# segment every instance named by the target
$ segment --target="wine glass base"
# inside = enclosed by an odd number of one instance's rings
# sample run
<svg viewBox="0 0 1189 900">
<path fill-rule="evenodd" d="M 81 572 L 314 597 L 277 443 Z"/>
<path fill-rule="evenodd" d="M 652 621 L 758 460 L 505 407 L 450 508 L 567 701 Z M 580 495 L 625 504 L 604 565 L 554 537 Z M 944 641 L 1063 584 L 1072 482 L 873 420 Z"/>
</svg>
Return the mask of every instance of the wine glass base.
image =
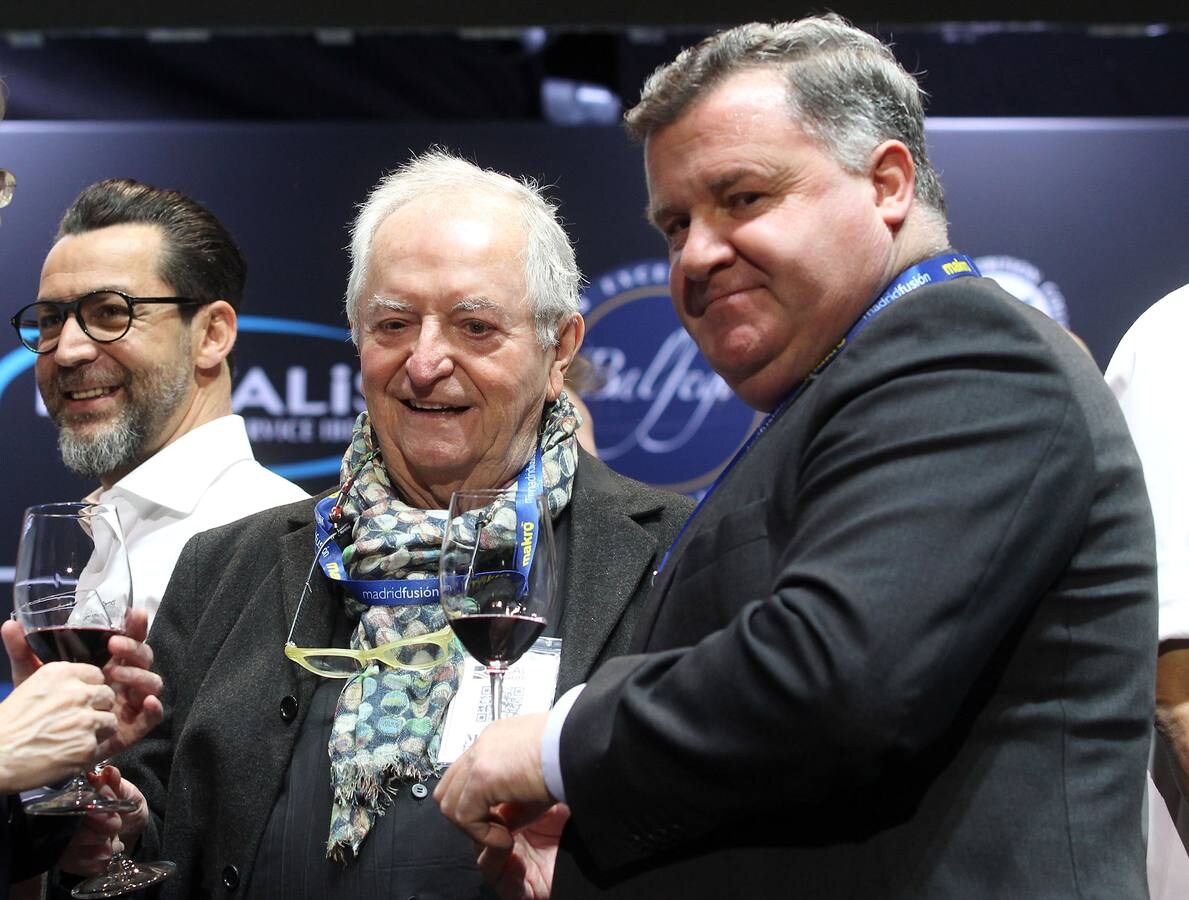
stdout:
<svg viewBox="0 0 1189 900">
<path fill-rule="evenodd" d="M 23 804 L 23 813 L 31 815 L 82 815 L 91 811 L 114 812 L 133 812 L 139 808 L 135 800 L 105 797 L 93 792 L 89 793 L 67 789 L 39 797 Z"/>
<path fill-rule="evenodd" d="M 77 900 L 93 900 L 122 896 L 135 891 L 141 890 L 173 876 L 177 867 L 172 861 L 137 862 L 120 853 L 109 863 L 108 870 L 101 875 L 85 880 L 71 890 L 71 896 Z"/>
</svg>

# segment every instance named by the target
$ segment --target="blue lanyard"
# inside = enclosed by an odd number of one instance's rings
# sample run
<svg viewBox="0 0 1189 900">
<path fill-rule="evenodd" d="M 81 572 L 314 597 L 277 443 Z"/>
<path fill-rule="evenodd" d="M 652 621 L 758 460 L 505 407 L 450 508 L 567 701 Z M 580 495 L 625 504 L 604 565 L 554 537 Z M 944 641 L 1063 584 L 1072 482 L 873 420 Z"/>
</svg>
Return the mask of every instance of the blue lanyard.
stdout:
<svg viewBox="0 0 1189 900">
<path fill-rule="evenodd" d="M 327 577 L 338 584 L 358 602 L 371 606 L 398 606 L 435 604 L 439 602 L 440 588 L 437 577 L 414 579 L 385 579 L 367 580 L 347 578 L 341 550 L 333 538 L 336 529 L 328 516 L 337 499 L 329 495 L 315 505 L 315 547 L 320 549 L 318 561 Z M 518 570 L 522 576 L 522 591 L 527 589 L 529 569 L 537 547 L 539 518 L 535 498 L 541 489 L 542 456 L 539 445 L 534 455 L 518 476 L 516 489 L 517 527 L 522 552 L 516 555 Z"/>
<path fill-rule="evenodd" d="M 542 459 L 539 443 L 538 448 L 518 477 L 516 497 L 517 519 L 517 533 L 521 551 L 515 555 L 517 570 L 521 577 L 520 582 L 519 596 L 524 597 L 529 589 L 529 573 L 539 540 L 539 509 L 536 501 L 541 489 Z"/>
<path fill-rule="evenodd" d="M 863 313 L 842 338 L 813 369 L 760 424 L 715 480 L 700 500 L 669 547 L 653 575 L 653 579 L 663 570 L 675 548 L 708 499 L 733 468 L 746 454 L 767 429 L 800 395 L 817 376 L 882 312 L 899 299 L 917 289 L 932 283 L 946 281 L 961 277 L 980 276 L 974 261 L 965 255 L 951 252 L 926 259 L 902 271 L 888 286 L 876 301 Z"/>
</svg>

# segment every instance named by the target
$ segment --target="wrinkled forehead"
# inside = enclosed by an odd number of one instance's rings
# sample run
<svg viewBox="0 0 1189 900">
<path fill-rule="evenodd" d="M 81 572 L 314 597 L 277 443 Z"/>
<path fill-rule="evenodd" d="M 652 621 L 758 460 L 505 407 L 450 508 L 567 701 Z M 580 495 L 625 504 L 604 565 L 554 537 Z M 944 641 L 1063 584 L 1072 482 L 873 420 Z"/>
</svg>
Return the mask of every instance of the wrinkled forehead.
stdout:
<svg viewBox="0 0 1189 900">
<path fill-rule="evenodd" d="M 365 321 L 389 311 L 423 314 L 448 314 L 479 312 L 495 314 L 509 323 L 531 317 L 522 254 L 523 240 L 507 240 L 508 234 L 491 230 L 467 217 L 450 220 L 406 224 L 395 218 L 389 220 L 390 234 L 380 230 L 362 295 L 362 315 Z"/>
</svg>

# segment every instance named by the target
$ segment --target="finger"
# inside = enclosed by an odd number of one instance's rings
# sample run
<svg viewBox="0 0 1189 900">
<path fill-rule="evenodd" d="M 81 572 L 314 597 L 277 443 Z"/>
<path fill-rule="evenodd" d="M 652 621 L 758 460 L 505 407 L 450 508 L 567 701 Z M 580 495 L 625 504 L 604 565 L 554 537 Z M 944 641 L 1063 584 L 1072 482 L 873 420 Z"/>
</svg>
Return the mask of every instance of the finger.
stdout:
<svg viewBox="0 0 1189 900">
<path fill-rule="evenodd" d="M 135 609 L 128 611 L 125 617 L 123 631 L 136 642 L 143 642 L 147 636 L 149 624 L 148 611 L 143 609 Z"/>
<path fill-rule="evenodd" d="M 147 697 L 140 711 L 128 721 L 122 732 L 115 732 L 102 739 L 97 754 L 99 758 L 106 758 L 118 754 L 142 738 L 161 722 L 164 716 L 164 709 L 159 699 L 155 697 Z"/>
<path fill-rule="evenodd" d="M 433 798 L 438 803 L 441 810 L 448 818 L 453 818 L 453 814 L 457 801 L 458 785 L 465 776 L 464 771 L 469 765 L 470 760 L 468 752 L 464 752 L 455 762 L 448 767 L 433 792 Z"/>
<path fill-rule="evenodd" d="M 115 692 L 107 685 L 102 683 L 94 686 L 90 704 L 94 709 L 107 711 L 114 709 L 116 698 Z"/>
<path fill-rule="evenodd" d="M 514 831 L 524 827 L 540 819 L 543 814 L 552 808 L 552 804 L 507 802 L 498 805 L 493 812 L 506 827 Z"/>
<path fill-rule="evenodd" d="M 47 664 L 47 667 L 61 667 L 61 671 L 67 676 L 89 685 L 104 685 L 104 672 L 96 666 L 84 663 L 55 662 Z"/>
<path fill-rule="evenodd" d="M 497 884 L 507 872 L 509 861 L 512 855 L 512 849 L 501 849 L 486 847 L 482 847 L 477 858 L 477 864 L 486 881 L 491 884 Z"/>
<path fill-rule="evenodd" d="M 128 692 L 128 696 L 139 705 L 145 696 L 152 695 L 160 695 L 163 688 L 163 681 L 158 674 L 143 668 L 118 665 L 107 670 L 108 681 L 113 685 L 121 688 Z"/>
<path fill-rule="evenodd" d="M 99 874 L 106 870 L 107 863 L 113 854 L 113 842 L 110 838 L 101 840 L 83 842 L 77 835 L 59 862 L 59 866 L 62 870 L 74 875 L 92 875 Z"/>
<path fill-rule="evenodd" d="M 93 840 L 97 841 L 101 840 L 105 841 L 117 835 L 123 826 L 123 819 L 119 814 L 103 812 L 97 812 L 91 811 L 84 816 L 78 839 L 82 842 L 84 831 L 95 836 Z"/>
<path fill-rule="evenodd" d="M 8 619 L 0 627 L 0 635 L 10 660 L 10 668 L 14 685 L 18 686 L 42 665 L 32 651 L 25 639 L 23 631 L 19 623 Z"/>
<path fill-rule="evenodd" d="M 99 746 L 93 758 L 95 762 L 105 758 L 107 754 L 102 753 L 103 743 L 117 733 L 118 727 L 118 722 L 114 713 L 103 711 L 96 711 L 93 723 L 93 729 Z"/>
<path fill-rule="evenodd" d="M 108 648 L 114 661 L 119 665 L 134 666 L 145 669 L 151 668 L 154 657 L 153 652 L 149 645 L 125 635 L 116 635 L 109 638 Z"/>
<path fill-rule="evenodd" d="M 95 772 L 90 776 L 92 784 L 96 786 L 104 785 L 117 792 L 122 781 L 122 776 L 118 767 L 108 762 L 102 761 L 96 768 Z"/>
<path fill-rule="evenodd" d="M 442 813 L 474 841 L 485 846 L 508 848 L 512 845 L 511 833 L 500 824 L 489 820 L 490 810 L 484 805 L 473 801 L 473 791 L 469 790 L 471 780 L 473 752 L 469 750 L 461 755 L 448 769 L 436 788 L 434 794 Z"/>
<path fill-rule="evenodd" d="M 164 708 L 160 698 L 154 695 L 145 698 L 142 707 L 141 717 L 144 723 L 146 733 L 160 723 L 164 717 Z"/>
</svg>

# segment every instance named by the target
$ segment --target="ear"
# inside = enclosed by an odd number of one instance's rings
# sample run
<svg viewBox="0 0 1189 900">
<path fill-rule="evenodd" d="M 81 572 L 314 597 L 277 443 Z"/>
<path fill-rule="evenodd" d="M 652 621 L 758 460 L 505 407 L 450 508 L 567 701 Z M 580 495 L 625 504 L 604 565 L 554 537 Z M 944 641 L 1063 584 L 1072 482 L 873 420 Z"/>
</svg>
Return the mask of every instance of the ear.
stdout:
<svg viewBox="0 0 1189 900">
<path fill-rule="evenodd" d="M 221 365 L 233 348 L 237 333 L 237 317 L 235 309 L 225 300 L 216 300 L 204 306 L 195 317 L 193 325 L 196 330 L 194 337 L 195 365 L 201 369 L 209 369 Z"/>
<path fill-rule="evenodd" d="M 885 224 L 894 231 L 905 221 L 914 199 L 915 183 L 915 165 L 911 153 L 903 143 L 897 140 L 888 140 L 879 145 L 872 153 L 871 177 L 877 209 Z"/>
<path fill-rule="evenodd" d="M 584 318 L 579 314 L 574 314 L 567 324 L 560 329 L 557 344 L 553 351 L 555 355 L 550 365 L 547 400 L 555 401 L 563 390 L 565 374 L 583 342 L 585 331 Z"/>
</svg>

